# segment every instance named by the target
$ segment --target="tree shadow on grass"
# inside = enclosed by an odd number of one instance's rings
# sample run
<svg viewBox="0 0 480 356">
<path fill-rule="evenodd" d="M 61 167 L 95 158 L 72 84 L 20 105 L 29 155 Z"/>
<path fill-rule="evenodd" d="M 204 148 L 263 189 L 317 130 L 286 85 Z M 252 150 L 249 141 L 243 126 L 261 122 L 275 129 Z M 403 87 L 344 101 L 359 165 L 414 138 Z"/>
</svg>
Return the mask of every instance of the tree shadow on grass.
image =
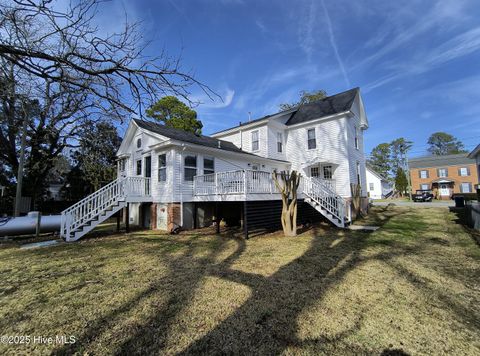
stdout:
<svg viewBox="0 0 480 356">
<path fill-rule="evenodd" d="M 181 350 L 182 354 L 214 353 L 241 354 L 255 353 L 260 354 L 278 354 L 290 347 L 304 347 L 325 350 L 356 332 L 362 325 L 362 314 L 357 316 L 353 326 L 333 336 L 303 340 L 298 335 L 299 328 L 298 319 L 302 312 L 322 301 L 328 291 L 340 283 L 349 272 L 366 260 L 359 255 L 367 245 L 368 234 L 314 226 L 311 232 L 314 237 L 306 252 L 281 267 L 269 276 L 238 270 L 234 265 L 246 250 L 248 242 L 242 239 L 235 239 L 236 247 L 234 252 L 219 262 L 219 257 L 231 240 L 221 238 L 202 256 L 197 256 L 195 243 L 187 247 L 186 252 L 178 256 L 157 255 L 168 267 L 171 274 L 157 280 L 148 288 L 104 317 L 98 319 L 78 337 L 78 343 L 61 347 L 54 353 L 63 353 L 85 350 L 102 333 L 115 325 L 116 321 L 143 302 L 151 298 L 161 289 L 168 289 L 168 300 L 162 304 L 158 311 L 143 320 L 122 337 L 127 337 L 113 352 L 125 354 L 144 354 L 172 352 L 166 348 L 172 337 L 171 328 L 178 315 L 188 307 L 205 277 L 213 277 L 247 286 L 251 293 L 244 303 L 202 336 L 195 340 L 185 349 Z M 344 352 L 366 353 L 357 345 L 343 344 Z M 385 211 L 384 225 L 393 217 L 404 212 L 394 213 Z M 389 252 L 389 257 L 406 253 L 402 248 L 397 248 Z"/>
</svg>

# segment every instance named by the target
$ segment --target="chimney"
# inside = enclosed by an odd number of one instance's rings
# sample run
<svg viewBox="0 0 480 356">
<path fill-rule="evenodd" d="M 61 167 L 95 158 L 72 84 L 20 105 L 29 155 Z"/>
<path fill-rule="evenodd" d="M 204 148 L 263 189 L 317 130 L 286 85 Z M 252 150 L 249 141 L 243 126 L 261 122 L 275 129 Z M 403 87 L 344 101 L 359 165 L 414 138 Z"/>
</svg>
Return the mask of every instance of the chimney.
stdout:
<svg viewBox="0 0 480 356">
<path fill-rule="evenodd" d="M 251 113 L 249 110 L 248 115 L 248 120 L 250 123 L 251 119 Z"/>
<path fill-rule="evenodd" d="M 220 150 L 221 146 L 221 141 L 218 141 L 218 147 Z"/>
</svg>

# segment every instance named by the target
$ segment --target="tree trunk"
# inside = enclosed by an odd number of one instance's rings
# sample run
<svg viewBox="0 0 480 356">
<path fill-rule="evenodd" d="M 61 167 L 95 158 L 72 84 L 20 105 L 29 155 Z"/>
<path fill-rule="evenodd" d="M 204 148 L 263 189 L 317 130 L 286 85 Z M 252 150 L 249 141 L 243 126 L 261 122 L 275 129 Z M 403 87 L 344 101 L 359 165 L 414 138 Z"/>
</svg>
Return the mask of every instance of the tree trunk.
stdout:
<svg viewBox="0 0 480 356">
<path fill-rule="evenodd" d="M 297 217 L 297 191 L 300 180 L 300 174 L 293 170 L 290 174 L 283 172 L 279 174 L 275 171 L 273 174 L 274 183 L 281 194 L 282 200 L 282 208 L 281 221 L 283 230 L 285 236 L 296 236 L 297 232 L 297 227 L 296 223 Z"/>
</svg>

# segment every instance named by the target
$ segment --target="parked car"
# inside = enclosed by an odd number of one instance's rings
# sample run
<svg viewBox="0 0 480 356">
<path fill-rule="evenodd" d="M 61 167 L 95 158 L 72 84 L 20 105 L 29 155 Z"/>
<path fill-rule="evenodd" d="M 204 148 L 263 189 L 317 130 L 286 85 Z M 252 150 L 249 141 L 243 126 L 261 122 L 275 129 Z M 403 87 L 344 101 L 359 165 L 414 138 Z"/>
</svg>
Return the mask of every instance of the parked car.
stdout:
<svg viewBox="0 0 480 356">
<path fill-rule="evenodd" d="M 434 196 L 432 191 L 430 190 L 416 190 L 416 193 L 412 195 L 412 198 L 414 202 L 430 202 L 433 200 Z"/>
</svg>

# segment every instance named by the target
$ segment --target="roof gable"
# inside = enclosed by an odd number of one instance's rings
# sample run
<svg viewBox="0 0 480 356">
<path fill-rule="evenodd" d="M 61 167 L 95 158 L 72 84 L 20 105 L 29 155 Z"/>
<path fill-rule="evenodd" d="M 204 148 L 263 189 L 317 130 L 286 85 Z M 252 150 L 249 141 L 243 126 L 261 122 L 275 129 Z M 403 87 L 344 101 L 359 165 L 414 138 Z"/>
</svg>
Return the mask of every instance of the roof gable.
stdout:
<svg viewBox="0 0 480 356">
<path fill-rule="evenodd" d="M 354 88 L 347 91 L 330 96 L 320 100 L 302 105 L 299 106 L 297 110 L 286 123 L 287 126 L 293 125 L 341 113 L 351 109 L 356 97 L 359 92 L 359 88 Z"/>
<path fill-rule="evenodd" d="M 132 121 L 139 127 L 143 129 L 160 135 L 172 139 L 207 147 L 219 149 L 227 151 L 246 154 L 250 154 L 250 153 L 242 150 L 230 142 L 217 139 L 212 137 L 201 135 L 197 135 L 192 133 L 151 122 L 138 119 L 132 119 Z"/>
</svg>

